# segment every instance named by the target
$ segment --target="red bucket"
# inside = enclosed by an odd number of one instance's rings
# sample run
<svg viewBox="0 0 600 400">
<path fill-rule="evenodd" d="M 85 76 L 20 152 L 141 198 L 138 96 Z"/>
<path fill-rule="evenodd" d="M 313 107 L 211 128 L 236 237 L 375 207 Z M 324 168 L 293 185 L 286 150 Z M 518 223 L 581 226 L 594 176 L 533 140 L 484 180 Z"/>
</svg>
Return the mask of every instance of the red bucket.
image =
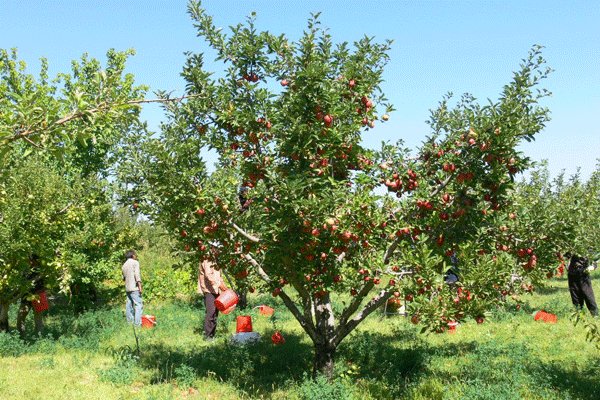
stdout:
<svg viewBox="0 0 600 400">
<path fill-rule="evenodd" d="M 226 315 L 230 313 L 236 308 L 236 304 L 235 304 L 231 306 L 230 307 L 223 311 L 222 310 L 222 314 L 225 314 Z"/>
<path fill-rule="evenodd" d="M 45 291 L 41 291 L 43 292 L 38 293 L 39 299 L 35 300 L 32 301 L 32 304 L 34 311 L 38 313 L 49 309 L 49 303 L 48 305 L 47 295 Z"/>
<path fill-rule="evenodd" d="M 540 310 L 535 314 L 534 319 L 536 321 L 540 321 L 540 320 L 547 323 L 556 323 L 557 321 L 557 316 L 554 314 L 543 311 L 545 310 Z"/>
<path fill-rule="evenodd" d="M 156 320 L 155 316 L 151 315 L 142 315 L 142 319 L 141 317 L 142 323 L 142 327 L 145 328 L 151 328 L 155 327 L 156 324 Z"/>
<path fill-rule="evenodd" d="M 236 333 L 247 332 L 252 332 L 252 321 L 250 316 L 238 316 L 237 319 Z"/>
<path fill-rule="evenodd" d="M 257 308 L 259 308 L 259 312 L 261 315 L 268 316 L 272 316 L 274 312 L 274 310 L 273 308 L 266 305 L 262 305 Z"/>
<path fill-rule="evenodd" d="M 234 305 L 238 303 L 238 297 L 236 293 L 231 289 L 227 289 L 219 295 L 215 301 L 215 305 L 218 310 L 222 312 L 228 309 Z"/>
</svg>

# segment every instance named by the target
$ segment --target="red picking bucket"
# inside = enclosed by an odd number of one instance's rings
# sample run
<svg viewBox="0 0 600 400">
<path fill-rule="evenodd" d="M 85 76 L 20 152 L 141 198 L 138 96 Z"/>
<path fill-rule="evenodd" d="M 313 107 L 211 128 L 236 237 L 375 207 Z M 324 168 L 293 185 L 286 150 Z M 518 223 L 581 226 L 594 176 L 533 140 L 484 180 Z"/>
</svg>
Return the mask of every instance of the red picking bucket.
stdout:
<svg viewBox="0 0 600 400">
<path fill-rule="evenodd" d="M 266 305 L 262 305 L 257 308 L 259 308 L 259 312 L 260 314 L 265 316 L 269 316 L 273 315 L 274 311 L 274 309 L 273 308 Z"/>
<path fill-rule="evenodd" d="M 545 312 L 544 310 L 540 310 L 535 314 L 534 319 L 534 320 L 538 321 L 540 320 L 547 323 L 556 323 L 557 321 L 557 316 L 554 314 Z"/>
<path fill-rule="evenodd" d="M 48 305 L 47 295 L 45 291 L 41 291 L 43 292 L 38 293 L 39 299 L 35 300 L 32 301 L 32 304 L 34 311 L 38 313 L 49 309 L 49 303 Z"/>
<path fill-rule="evenodd" d="M 156 320 L 155 316 L 151 315 L 142 315 L 142 319 L 141 317 L 142 323 L 142 327 L 145 328 L 151 328 L 155 327 L 156 324 Z"/>
<path fill-rule="evenodd" d="M 222 310 L 222 314 L 225 314 L 226 315 L 230 313 L 236 308 L 236 304 L 235 304 L 231 306 L 230 307 L 223 311 Z"/>
<path fill-rule="evenodd" d="M 218 310 L 222 312 L 228 309 L 234 305 L 238 303 L 238 297 L 236 293 L 231 289 L 227 289 L 219 295 L 215 301 L 215 305 Z"/>
<path fill-rule="evenodd" d="M 236 333 L 245 332 L 252 332 L 252 321 L 250 316 L 238 316 L 237 319 Z"/>
</svg>

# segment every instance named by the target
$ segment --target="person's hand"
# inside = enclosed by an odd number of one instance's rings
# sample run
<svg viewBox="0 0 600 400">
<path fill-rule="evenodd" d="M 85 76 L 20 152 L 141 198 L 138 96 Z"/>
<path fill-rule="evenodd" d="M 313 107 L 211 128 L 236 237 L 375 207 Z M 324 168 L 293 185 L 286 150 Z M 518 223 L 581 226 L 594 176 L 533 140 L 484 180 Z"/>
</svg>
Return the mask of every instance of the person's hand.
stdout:
<svg viewBox="0 0 600 400">
<path fill-rule="evenodd" d="M 221 284 L 220 287 L 220 289 L 222 292 L 227 290 L 228 288 L 223 284 Z"/>
</svg>

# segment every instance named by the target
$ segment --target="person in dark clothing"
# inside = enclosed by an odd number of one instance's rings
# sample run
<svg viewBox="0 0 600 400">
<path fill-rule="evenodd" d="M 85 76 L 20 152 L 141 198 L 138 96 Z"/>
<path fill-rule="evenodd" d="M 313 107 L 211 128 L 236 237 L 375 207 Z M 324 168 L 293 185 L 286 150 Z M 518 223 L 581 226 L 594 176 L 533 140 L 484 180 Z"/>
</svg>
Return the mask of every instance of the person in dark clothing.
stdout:
<svg viewBox="0 0 600 400">
<path fill-rule="evenodd" d="M 245 186 L 241 186 L 238 193 L 238 197 L 240 205 L 240 210 L 242 213 L 246 211 L 249 207 L 252 202 L 252 200 L 248 198 L 248 196 L 249 188 Z"/>
<path fill-rule="evenodd" d="M 35 333 L 37 334 L 41 333 L 43 326 L 43 316 L 41 311 L 38 312 L 32 305 L 32 299 L 33 295 L 39 295 L 45 288 L 45 283 L 40 270 L 40 261 L 38 256 L 34 254 L 30 257 L 29 261 L 31 268 L 31 270 L 27 277 L 31 284 L 31 289 L 21 297 L 20 307 L 17 316 L 17 329 L 22 337 L 25 332 L 25 320 L 31 308 L 34 312 L 34 317 Z"/>
<path fill-rule="evenodd" d="M 571 258 L 568 268 L 568 284 L 572 302 L 576 308 L 581 309 L 583 308 L 584 302 L 593 317 L 598 315 L 598 308 L 596 303 L 591 281 L 590 275 L 588 271 L 589 263 L 589 259 L 584 257 L 568 254 L 564 255 Z"/>
<path fill-rule="evenodd" d="M 450 257 L 451 266 L 446 272 L 444 278 L 445 283 L 453 287 L 459 280 L 459 276 L 458 257 L 454 251 Z"/>
</svg>

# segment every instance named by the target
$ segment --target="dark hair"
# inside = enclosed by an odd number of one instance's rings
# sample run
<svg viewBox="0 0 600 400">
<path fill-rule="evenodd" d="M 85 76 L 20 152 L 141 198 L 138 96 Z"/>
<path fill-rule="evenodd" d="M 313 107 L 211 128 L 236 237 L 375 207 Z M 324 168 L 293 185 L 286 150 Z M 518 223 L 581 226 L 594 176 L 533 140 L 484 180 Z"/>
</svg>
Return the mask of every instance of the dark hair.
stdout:
<svg viewBox="0 0 600 400">
<path fill-rule="evenodd" d="M 136 257 L 136 252 L 134 250 L 130 250 L 125 253 L 125 258 L 127 259 L 134 258 L 135 255 Z"/>
</svg>

